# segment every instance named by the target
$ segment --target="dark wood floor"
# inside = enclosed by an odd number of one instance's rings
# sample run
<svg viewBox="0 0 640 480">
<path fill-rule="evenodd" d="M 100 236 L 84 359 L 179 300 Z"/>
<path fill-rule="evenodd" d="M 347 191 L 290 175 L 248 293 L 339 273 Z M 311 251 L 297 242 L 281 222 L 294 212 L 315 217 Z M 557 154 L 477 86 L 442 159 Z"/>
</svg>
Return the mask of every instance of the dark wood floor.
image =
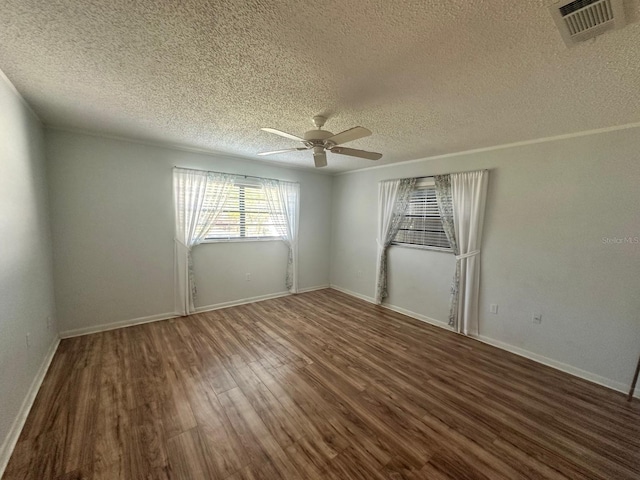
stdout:
<svg viewBox="0 0 640 480">
<path fill-rule="evenodd" d="M 544 479 L 640 479 L 640 402 L 626 403 L 624 396 L 522 358 L 328 289 L 166 321 L 63 340 L 48 372 L 7 469 L 4 479 L 248 479 Z"/>
</svg>

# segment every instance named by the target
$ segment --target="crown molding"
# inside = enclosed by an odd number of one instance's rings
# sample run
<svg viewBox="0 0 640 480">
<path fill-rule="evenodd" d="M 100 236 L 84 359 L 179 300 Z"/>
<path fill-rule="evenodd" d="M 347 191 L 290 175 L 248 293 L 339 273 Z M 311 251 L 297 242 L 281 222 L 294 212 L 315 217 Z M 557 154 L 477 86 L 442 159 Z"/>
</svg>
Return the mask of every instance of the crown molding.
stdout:
<svg viewBox="0 0 640 480">
<path fill-rule="evenodd" d="M 111 140 L 147 146 L 151 147 L 164 148 L 173 150 L 232 159 L 236 159 L 262 166 L 267 166 L 327 176 L 332 176 L 332 172 L 326 172 L 318 171 L 309 167 L 304 167 L 278 162 L 257 160 L 249 157 L 203 148 L 186 146 L 169 142 L 156 141 L 102 133 L 90 130 L 78 129 L 78 128 L 44 124 L 46 129 L 51 130 L 95 137 Z"/>
<path fill-rule="evenodd" d="M 505 149 L 550 142 L 616 131 L 635 128 L 640 128 L 640 122 L 589 130 L 578 132 L 523 141 L 456 152 L 432 156 L 416 159 L 357 169 L 334 173 L 334 176 L 338 176 L 373 170 L 381 169 L 422 162 L 430 160 L 435 160 L 486 152 Z"/>
</svg>

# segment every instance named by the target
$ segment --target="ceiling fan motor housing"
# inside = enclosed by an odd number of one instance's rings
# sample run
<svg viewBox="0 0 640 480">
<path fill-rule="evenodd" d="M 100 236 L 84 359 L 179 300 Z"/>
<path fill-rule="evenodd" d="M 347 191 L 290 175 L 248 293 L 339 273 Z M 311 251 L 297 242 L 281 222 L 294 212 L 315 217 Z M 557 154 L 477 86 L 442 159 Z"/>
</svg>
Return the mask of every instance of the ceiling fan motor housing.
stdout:
<svg viewBox="0 0 640 480">
<path fill-rule="evenodd" d="M 314 141 L 316 140 L 321 141 L 331 137 L 335 134 L 331 132 L 319 129 L 316 129 L 305 132 L 303 136 L 304 140 L 310 141 Z"/>
<path fill-rule="evenodd" d="M 310 148 L 313 147 L 316 153 L 322 152 L 324 148 L 331 148 L 331 142 L 325 142 L 325 140 L 335 135 L 331 132 L 320 129 L 306 131 L 303 136 L 305 145 Z"/>
</svg>

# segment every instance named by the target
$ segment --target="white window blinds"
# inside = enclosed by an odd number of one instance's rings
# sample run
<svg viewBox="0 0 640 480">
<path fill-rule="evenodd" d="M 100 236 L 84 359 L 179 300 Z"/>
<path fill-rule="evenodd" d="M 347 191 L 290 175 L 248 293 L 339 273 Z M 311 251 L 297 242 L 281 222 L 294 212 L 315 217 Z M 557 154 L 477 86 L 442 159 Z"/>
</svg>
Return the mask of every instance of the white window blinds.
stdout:
<svg viewBox="0 0 640 480">
<path fill-rule="evenodd" d="M 393 243 L 403 245 L 413 245 L 437 249 L 452 250 L 443 227 L 436 198 L 435 187 L 431 179 L 422 179 L 417 183 L 410 197 L 409 204 Z"/>
<path fill-rule="evenodd" d="M 236 182 L 229 190 L 221 212 L 206 236 L 208 240 L 232 239 L 280 238 L 277 225 L 285 225 L 286 220 L 282 211 L 271 212 L 265 193 L 263 186 L 258 183 L 247 182 Z M 213 189 L 222 188 L 219 184 L 214 183 L 209 187 Z M 206 195 L 211 199 L 215 195 Z"/>
</svg>

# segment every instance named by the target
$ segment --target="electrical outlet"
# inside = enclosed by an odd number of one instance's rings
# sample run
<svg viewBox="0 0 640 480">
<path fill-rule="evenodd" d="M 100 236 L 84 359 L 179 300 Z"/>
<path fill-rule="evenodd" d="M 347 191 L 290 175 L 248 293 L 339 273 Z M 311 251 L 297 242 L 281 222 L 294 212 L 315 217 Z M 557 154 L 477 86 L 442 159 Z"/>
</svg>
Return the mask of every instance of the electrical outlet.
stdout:
<svg viewBox="0 0 640 480">
<path fill-rule="evenodd" d="M 246 281 L 249 282 L 251 281 L 251 275 L 250 273 L 246 273 Z"/>
<path fill-rule="evenodd" d="M 362 270 L 358 270 L 357 273 L 357 277 L 360 278 L 362 277 Z"/>
<path fill-rule="evenodd" d="M 498 312 L 498 305 L 496 304 L 490 304 L 490 313 L 495 314 L 499 313 Z"/>
<path fill-rule="evenodd" d="M 27 333 L 26 336 L 26 344 L 27 348 L 30 348 L 31 344 L 30 333 Z"/>
<path fill-rule="evenodd" d="M 535 324 L 541 324 L 542 320 L 542 315 L 540 314 L 533 314 L 532 318 L 532 322 Z"/>
<path fill-rule="evenodd" d="M 51 316 L 48 316 L 46 320 L 47 331 L 48 330 L 50 330 L 52 325 L 52 320 Z"/>
</svg>

